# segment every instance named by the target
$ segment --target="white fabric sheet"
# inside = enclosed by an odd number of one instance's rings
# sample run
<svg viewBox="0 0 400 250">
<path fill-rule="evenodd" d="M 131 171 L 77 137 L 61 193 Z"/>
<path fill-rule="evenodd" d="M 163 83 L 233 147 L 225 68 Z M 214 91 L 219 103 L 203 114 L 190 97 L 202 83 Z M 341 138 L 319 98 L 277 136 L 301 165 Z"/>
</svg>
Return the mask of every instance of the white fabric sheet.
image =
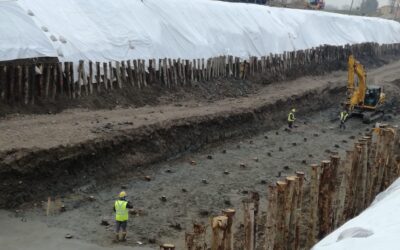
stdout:
<svg viewBox="0 0 400 250">
<path fill-rule="evenodd" d="M 164 57 L 189 59 L 209 57 L 228 54 L 245 58 L 252 56 L 259 56 L 314 47 L 324 44 L 341 45 L 367 42 L 388 43 L 400 43 L 400 23 L 383 19 L 342 15 L 318 11 L 289 9 L 239 3 L 232 3 L 208 0 L 142 0 L 69 0 L 17 0 L 0 3 L 0 61 L 5 60 L 38 56 L 59 56 L 60 61 L 71 61 L 76 62 L 81 59 L 102 62 L 116 60 L 160 58 Z M 33 16 L 27 14 L 29 11 Z"/>
<path fill-rule="evenodd" d="M 349 221 L 325 238 L 312 248 L 312 250 L 396 250 L 400 249 L 399 245 L 400 223 L 399 209 L 400 207 L 400 178 L 385 191 L 377 196 L 375 200 L 371 206 L 357 217 Z"/>
</svg>

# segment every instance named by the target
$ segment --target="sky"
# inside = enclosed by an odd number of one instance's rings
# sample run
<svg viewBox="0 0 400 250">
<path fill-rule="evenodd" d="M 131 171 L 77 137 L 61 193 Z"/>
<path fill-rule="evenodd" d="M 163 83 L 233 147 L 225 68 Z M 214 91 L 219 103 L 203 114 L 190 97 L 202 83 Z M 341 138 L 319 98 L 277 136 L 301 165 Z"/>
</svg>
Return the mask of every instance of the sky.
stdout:
<svg viewBox="0 0 400 250">
<path fill-rule="evenodd" d="M 326 4 L 334 6 L 340 8 L 344 6 L 345 5 L 350 5 L 352 0 L 325 0 Z M 379 4 L 379 6 L 387 5 L 389 4 L 390 0 L 378 0 Z M 352 6 L 359 6 L 362 1 L 363 0 L 354 0 L 354 5 Z"/>
</svg>

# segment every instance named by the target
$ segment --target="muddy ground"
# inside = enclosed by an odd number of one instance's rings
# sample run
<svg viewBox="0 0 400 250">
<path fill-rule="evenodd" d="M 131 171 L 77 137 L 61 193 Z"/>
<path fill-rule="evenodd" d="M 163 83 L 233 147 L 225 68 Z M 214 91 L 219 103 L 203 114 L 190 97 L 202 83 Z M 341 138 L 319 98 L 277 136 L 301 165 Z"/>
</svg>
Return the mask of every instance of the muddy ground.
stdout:
<svg viewBox="0 0 400 250">
<path fill-rule="evenodd" d="M 113 223 L 112 206 L 116 196 L 123 185 L 138 214 L 131 217 L 128 241 L 121 245 L 130 246 L 139 246 L 138 241 L 152 249 L 157 249 L 157 244 L 165 242 L 173 242 L 182 250 L 185 230 L 190 231 L 194 221 L 207 224 L 210 216 L 218 215 L 223 208 L 234 208 L 238 210 L 234 227 L 238 232 L 243 221 L 241 212 L 243 200 L 249 197 L 249 193 L 258 192 L 261 197 L 261 215 L 265 214 L 265 205 L 267 184 L 273 182 L 282 177 L 293 174 L 296 169 L 307 173 L 309 164 L 328 159 L 332 152 L 341 152 L 353 146 L 352 136 L 356 136 L 372 127 L 354 119 L 348 122 L 346 131 L 339 131 L 337 122 L 330 121 L 334 118 L 334 110 L 326 110 L 308 117 L 299 117 L 298 127 L 291 132 L 285 131 L 286 126 L 274 130 L 263 132 L 255 136 L 231 140 L 219 145 L 211 145 L 197 153 L 184 155 L 178 159 L 137 169 L 136 173 L 132 173 L 118 179 L 107 185 L 89 181 L 87 185 L 75 189 L 73 193 L 59 198 L 66 207 L 67 212 L 59 213 L 57 205 L 53 214 L 46 216 L 46 203 L 36 202 L 37 207 L 20 212 L 15 216 L 25 219 L 20 224 L 33 220 L 37 223 L 46 223 L 51 228 L 62 229 L 67 233 L 73 234 L 75 238 L 105 247 L 111 247 Z M 129 162 L 129 154 L 122 158 L 116 159 L 117 164 L 123 165 Z M 110 226 L 100 226 L 102 219 L 109 221 Z M 395 117 L 390 123 L 398 124 L 400 117 Z M 94 196 L 96 201 L 88 201 L 88 196 Z M 161 201 L 162 194 L 168 198 L 166 202 Z M 153 179 L 147 182 L 143 176 L 149 176 Z M 240 167 L 241 163 L 245 164 L 246 168 Z M 197 162 L 193 166 L 192 161 Z M 58 235 L 62 241 L 62 235 Z M 262 215 L 259 220 L 263 220 Z"/>
<path fill-rule="evenodd" d="M 62 241 L 62 233 L 69 232 L 78 240 L 100 245 L 107 248 L 112 246 L 112 207 L 115 197 L 123 186 L 138 213 L 131 218 L 129 239 L 125 246 L 137 246 L 139 241 L 151 249 L 157 249 L 157 244 L 163 242 L 174 242 L 181 250 L 185 230 L 190 230 L 193 221 L 208 223 L 209 217 L 218 214 L 221 209 L 231 207 L 238 209 L 235 228 L 240 228 L 242 201 L 254 190 L 262 196 L 261 212 L 265 211 L 266 184 L 275 181 L 279 175 L 284 176 L 292 173 L 296 170 L 306 170 L 308 165 L 329 157 L 330 151 L 340 151 L 353 144 L 348 137 L 362 133 L 372 125 L 363 125 L 359 120 L 350 120 L 346 132 L 340 132 L 337 128 L 337 108 L 343 94 L 346 72 L 335 72 L 324 76 L 303 78 L 293 81 L 265 86 L 247 96 L 202 102 L 186 99 L 174 104 L 168 105 L 93 111 L 83 110 L 68 110 L 56 115 L 17 115 L 9 116 L 0 122 L 1 133 L 0 137 L 2 189 L 0 202 L 2 206 L 19 206 L 16 214 L 2 213 L 2 221 L 7 221 L 14 234 L 6 237 L 0 234 L 0 243 L 11 247 L 10 238 L 17 242 L 15 249 L 28 249 L 29 238 L 23 239 L 18 237 L 25 225 L 43 227 L 47 224 Z M 395 62 L 369 72 L 369 76 L 385 86 L 394 119 L 390 122 L 398 122 L 396 105 L 398 94 L 398 81 L 400 74 L 400 62 Z M 299 111 L 298 127 L 291 132 L 285 131 L 283 125 L 288 111 L 294 104 Z M 50 216 L 46 216 L 45 199 L 49 195 L 58 201 L 52 207 Z M 46 243 L 47 234 L 38 234 L 35 239 L 44 238 L 37 244 L 44 249 L 50 249 Z M 65 204 L 66 212 L 58 213 L 58 206 Z M 102 218 L 110 222 L 109 226 L 100 226 Z M 167 197 L 166 203 L 159 200 L 163 194 Z M 152 181 L 145 181 L 143 176 L 150 176 Z M 93 196 L 96 201 L 89 201 L 88 196 Z M 14 197 L 15 192 L 23 195 Z M 9 217 L 14 215 L 18 221 Z M 246 167 L 239 167 L 242 162 Z"/>
</svg>

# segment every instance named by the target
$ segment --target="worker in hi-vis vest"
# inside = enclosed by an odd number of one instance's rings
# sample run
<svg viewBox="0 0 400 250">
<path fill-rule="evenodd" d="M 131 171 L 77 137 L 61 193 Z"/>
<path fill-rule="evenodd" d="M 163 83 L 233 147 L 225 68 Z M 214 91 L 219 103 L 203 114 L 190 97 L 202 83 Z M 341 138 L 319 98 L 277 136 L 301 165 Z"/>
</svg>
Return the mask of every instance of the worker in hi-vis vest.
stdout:
<svg viewBox="0 0 400 250">
<path fill-rule="evenodd" d="M 340 114 L 340 129 L 341 129 L 345 130 L 346 128 L 345 123 L 347 119 L 349 114 L 348 113 L 346 110 L 343 110 Z"/>
<path fill-rule="evenodd" d="M 119 195 L 119 199 L 115 202 L 114 206 L 114 210 L 116 213 L 116 218 L 115 216 L 116 221 L 115 236 L 115 242 L 122 241 L 126 241 L 127 227 L 127 223 L 129 215 L 129 208 L 133 208 L 133 207 L 130 202 L 125 199 L 127 195 L 125 191 L 121 191 Z M 119 235 L 120 231 L 122 231 L 122 236 L 120 239 Z"/>
<path fill-rule="evenodd" d="M 288 115 L 288 127 L 291 128 L 293 127 L 293 124 L 296 119 L 295 116 L 296 109 L 295 111 L 294 107 Z"/>
</svg>

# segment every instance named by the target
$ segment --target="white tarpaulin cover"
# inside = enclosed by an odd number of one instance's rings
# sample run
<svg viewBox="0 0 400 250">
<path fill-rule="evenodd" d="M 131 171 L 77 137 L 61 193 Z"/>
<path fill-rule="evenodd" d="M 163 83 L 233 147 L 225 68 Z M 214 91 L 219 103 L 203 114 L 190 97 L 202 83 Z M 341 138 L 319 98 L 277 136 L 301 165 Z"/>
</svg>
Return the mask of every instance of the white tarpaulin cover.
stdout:
<svg viewBox="0 0 400 250">
<path fill-rule="evenodd" d="M 61 61 L 77 61 L 81 59 L 96 61 L 160 58 L 205 58 L 226 54 L 243 57 L 264 55 L 314 47 L 324 44 L 341 45 L 367 42 L 388 43 L 400 43 L 400 23 L 383 19 L 342 15 L 310 10 L 298 10 L 239 3 L 232 3 L 208 0 L 27 0 L 0 0 L 0 61 L 23 58 L 46 56 L 58 56 Z"/>
<path fill-rule="evenodd" d="M 400 178 L 384 192 L 378 195 L 373 203 L 370 207 L 357 217 L 349 221 L 325 238 L 312 248 L 312 250 L 396 250 L 400 249 L 399 237 L 400 231 L 400 218 L 399 214 L 400 202 Z"/>
</svg>

